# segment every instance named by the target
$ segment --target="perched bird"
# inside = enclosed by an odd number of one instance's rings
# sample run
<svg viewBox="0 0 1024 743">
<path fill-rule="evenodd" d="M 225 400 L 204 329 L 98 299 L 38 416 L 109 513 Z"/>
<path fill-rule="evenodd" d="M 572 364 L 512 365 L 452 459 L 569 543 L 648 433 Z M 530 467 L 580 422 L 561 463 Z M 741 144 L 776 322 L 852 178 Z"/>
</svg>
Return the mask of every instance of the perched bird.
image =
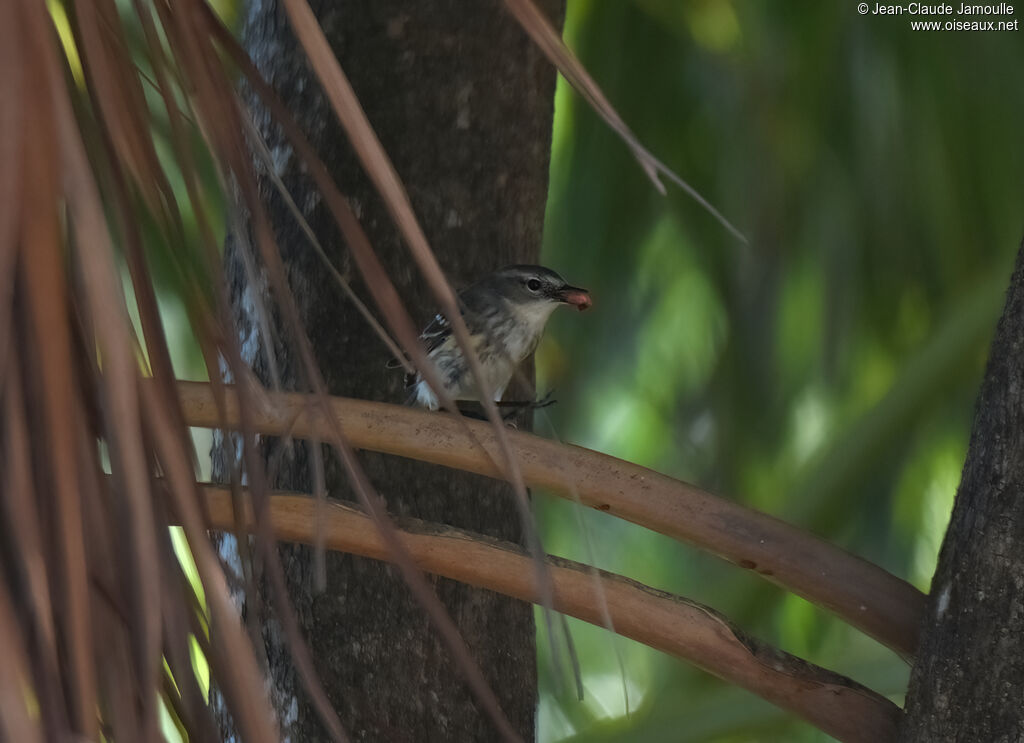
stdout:
<svg viewBox="0 0 1024 743">
<path fill-rule="evenodd" d="M 458 292 L 458 304 L 486 379 L 486 387 L 494 396 L 495 402 L 500 400 L 517 366 L 535 350 L 551 313 L 560 305 L 573 306 L 582 311 L 592 306 L 588 291 L 570 285 L 555 272 L 542 266 L 516 265 L 502 268 Z M 447 391 L 454 400 L 480 400 L 469 364 L 457 342 L 448 319 L 439 312 L 421 334 L 430 359 L 436 364 Z M 437 397 L 421 374 L 406 374 L 406 386 L 411 392 L 409 402 L 433 410 L 440 408 Z"/>
</svg>

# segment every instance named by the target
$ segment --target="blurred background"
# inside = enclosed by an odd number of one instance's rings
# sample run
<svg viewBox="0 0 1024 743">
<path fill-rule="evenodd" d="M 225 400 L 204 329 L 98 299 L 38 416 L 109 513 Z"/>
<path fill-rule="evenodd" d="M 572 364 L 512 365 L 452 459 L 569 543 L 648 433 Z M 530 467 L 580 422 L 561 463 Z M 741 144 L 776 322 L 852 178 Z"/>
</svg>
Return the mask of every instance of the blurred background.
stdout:
<svg viewBox="0 0 1024 743">
<path fill-rule="evenodd" d="M 538 419 L 537 431 L 649 466 L 797 524 L 928 589 L 966 451 L 975 396 L 1024 226 L 1024 99 L 1008 89 L 1009 72 L 1024 65 L 1020 33 L 914 33 L 905 17 L 859 16 L 854 3 L 752 3 L 727 0 L 569 0 L 565 37 L 644 144 L 700 191 L 751 239 L 743 246 L 676 187 L 664 198 L 655 191 L 623 145 L 563 83 L 558 92 L 544 261 L 594 294 L 592 314 L 557 313 L 537 359 L 540 389 L 554 388 L 559 404 Z M 538 503 L 548 549 L 698 600 L 725 613 L 753 635 L 901 700 L 910 669 L 892 653 L 808 604 L 736 568 L 633 525 L 551 498 Z M 541 741 L 814 741 L 830 739 L 757 699 L 648 648 L 572 620 L 587 692 L 581 704 L 570 684 L 543 678 Z M 623 660 L 630 709 L 628 717 L 617 655 Z"/>
<path fill-rule="evenodd" d="M 967 447 L 973 403 L 1024 225 L 1024 102 L 1010 76 L 1024 67 L 1024 44 L 1019 33 L 913 33 L 906 17 L 860 16 L 852 2 L 751 3 L 728 0 L 568 0 L 565 37 L 643 143 L 714 203 L 751 241 L 744 246 L 675 186 L 659 196 L 618 138 L 560 80 L 543 261 L 593 293 L 595 309 L 585 314 L 556 313 L 537 357 L 539 389 L 554 389 L 559 404 L 537 415 L 537 432 L 640 463 L 797 524 L 928 589 Z M 581 703 L 569 679 L 556 679 L 541 637 L 540 742 L 601 741 L 821 741 L 829 738 L 754 697 L 651 649 L 570 619 L 586 692 Z M 537 508 L 549 552 L 588 562 L 713 606 L 753 635 L 901 700 L 910 670 L 896 655 L 808 604 L 737 568 L 630 524 L 538 494 Z M 205 376 L 177 288 L 176 267 L 156 271 L 179 377 Z M 211 167 L 208 215 L 222 214 Z M 223 17 L 237 20 L 238 2 L 216 3 Z M 165 132 L 156 132 L 161 156 L 173 164 Z M 210 451 L 204 431 L 196 450 Z"/>
</svg>

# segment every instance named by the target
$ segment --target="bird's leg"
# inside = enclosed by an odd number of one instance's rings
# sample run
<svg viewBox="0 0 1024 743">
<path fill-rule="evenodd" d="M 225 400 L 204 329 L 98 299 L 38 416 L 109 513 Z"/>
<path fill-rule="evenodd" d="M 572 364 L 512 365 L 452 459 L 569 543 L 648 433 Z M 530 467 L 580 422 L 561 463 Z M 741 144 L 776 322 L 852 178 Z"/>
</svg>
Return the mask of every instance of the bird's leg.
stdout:
<svg viewBox="0 0 1024 743">
<path fill-rule="evenodd" d="M 549 407 L 557 402 L 552 396 L 555 391 L 551 390 L 538 400 L 524 401 L 500 401 L 495 403 L 504 422 L 509 422 L 522 412 Z M 488 420 L 480 402 L 461 400 L 456 402 L 460 413 L 465 417 L 477 420 Z"/>
<path fill-rule="evenodd" d="M 522 412 L 545 408 L 554 404 L 558 401 L 553 398 L 554 390 L 549 390 L 543 397 L 538 400 L 524 401 L 504 401 L 497 403 L 500 408 L 507 408 L 508 412 L 502 412 L 503 419 L 507 421 Z"/>
<path fill-rule="evenodd" d="M 534 402 L 531 406 L 532 409 L 538 409 L 545 408 L 557 403 L 557 400 L 553 398 L 554 389 L 550 389 L 541 399 Z"/>
</svg>

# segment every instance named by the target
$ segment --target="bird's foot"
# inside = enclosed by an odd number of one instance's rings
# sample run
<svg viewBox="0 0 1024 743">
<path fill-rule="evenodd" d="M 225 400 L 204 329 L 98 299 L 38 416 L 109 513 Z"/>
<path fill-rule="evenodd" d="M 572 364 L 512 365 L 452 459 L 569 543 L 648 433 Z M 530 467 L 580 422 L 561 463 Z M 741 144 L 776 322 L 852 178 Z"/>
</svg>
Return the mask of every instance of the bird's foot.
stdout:
<svg viewBox="0 0 1024 743">
<path fill-rule="evenodd" d="M 543 397 L 538 400 L 524 401 L 510 401 L 498 403 L 499 407 L 507 410 L 502 410 L 502 417 L 507 422 L 519 414 L 528 411 L 546 408 L 558 402 L 553 398 L 554 390 L 549 390 Z"/>
<path fill-rule="evenodd" d="M 527 411 L 546 408 L 558 402 L 553 397 L 554 390 L 551 390 L 538 400 L 520 401 L 501 401 L 496 403 L 502 420 L 515 429 L 515 419 L 518 415 Z M 477 420 L 488 420 L 482 405 L 478 402 L 472 401 L 458 401 L 458 409 L 463 416 Z"/>
</svg>

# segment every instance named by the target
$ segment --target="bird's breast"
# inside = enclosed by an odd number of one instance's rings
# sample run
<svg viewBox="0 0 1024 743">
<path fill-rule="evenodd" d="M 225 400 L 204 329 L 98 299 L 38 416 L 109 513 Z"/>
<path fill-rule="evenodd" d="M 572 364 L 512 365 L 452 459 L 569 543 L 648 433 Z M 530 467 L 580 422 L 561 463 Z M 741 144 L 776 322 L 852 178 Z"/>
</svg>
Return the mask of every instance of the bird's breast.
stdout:
<svg viewBox="0 0 1024 743">
<path fill-rule="evenodd" d="M 520 363 L 536 349 L 547 322 L 556 305 L 549 303 L 536 303 L 523 307 L 513 308 L 511 314 L 512 322 L 509 323 L 504 344 L 510 357 L 515 365 Z"/>
<path fill-rule="evenodd" d="M 504 340 L 504 346 L 505 354 L 513 365 L 519 364 L 536 349 L 540 338 L 540 333 L 531 328 L 519 326 L 511 329 Z"/>
</svg>

